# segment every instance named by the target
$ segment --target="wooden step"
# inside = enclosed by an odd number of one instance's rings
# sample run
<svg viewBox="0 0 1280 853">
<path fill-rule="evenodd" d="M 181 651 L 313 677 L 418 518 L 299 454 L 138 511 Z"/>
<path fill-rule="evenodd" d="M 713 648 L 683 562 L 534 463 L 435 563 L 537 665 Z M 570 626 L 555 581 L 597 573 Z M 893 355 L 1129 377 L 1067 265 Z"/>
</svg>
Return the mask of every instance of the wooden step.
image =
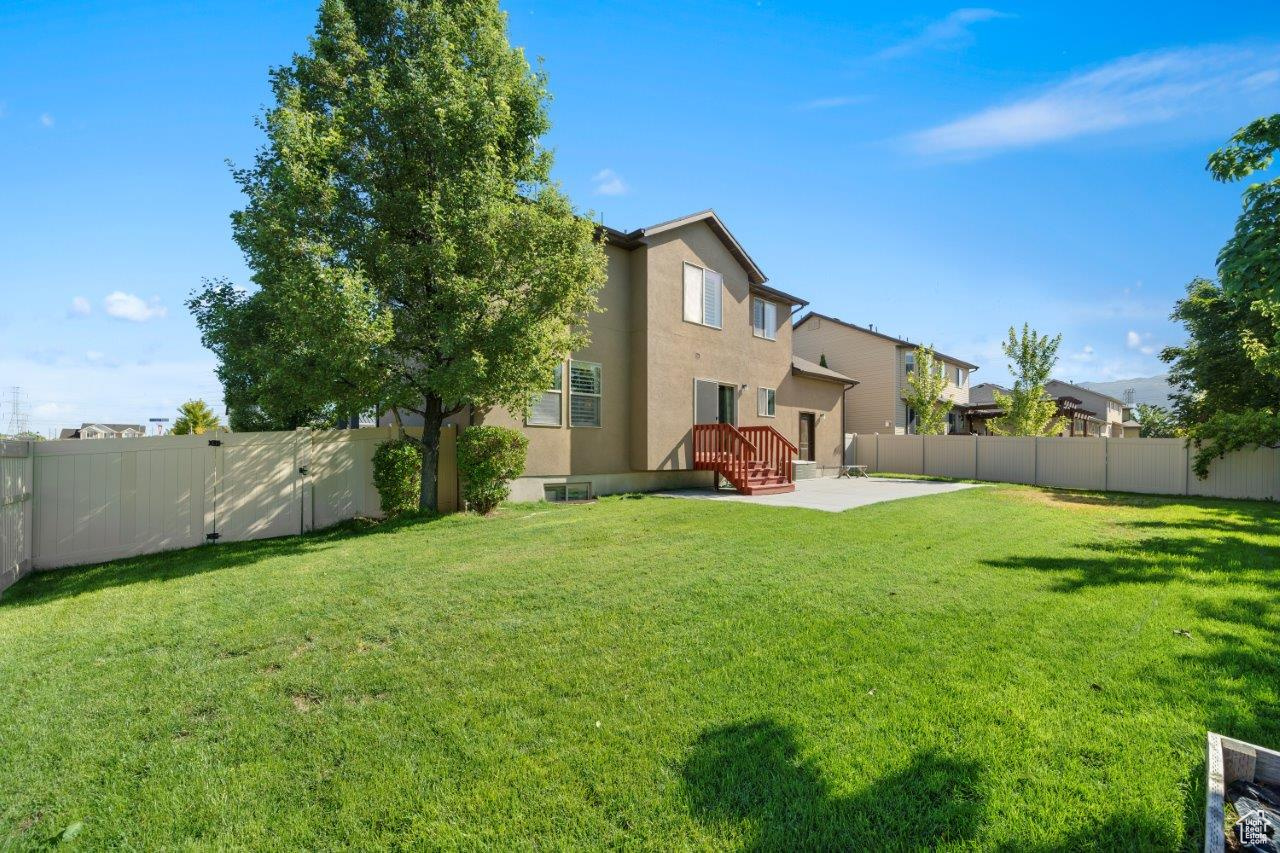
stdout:
<svg viewBox="0 0 1280 853">
<path fill-rule="evenodd" d="M 792 482 L 768 485 L 759 485 L 761 486 L 748 485 L 744 488 L 738 489 L 739 493 L 747 495 L 759 495 L 795 492 L 795 484 Z"/>
</svg>

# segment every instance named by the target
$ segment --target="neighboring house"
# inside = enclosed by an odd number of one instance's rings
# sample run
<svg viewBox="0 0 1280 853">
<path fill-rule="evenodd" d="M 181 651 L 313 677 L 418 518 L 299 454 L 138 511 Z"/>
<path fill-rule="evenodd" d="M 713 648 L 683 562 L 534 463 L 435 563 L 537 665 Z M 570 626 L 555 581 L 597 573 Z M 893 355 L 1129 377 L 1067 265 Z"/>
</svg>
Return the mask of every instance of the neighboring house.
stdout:
<svg viewBox="0 0 1280 853">
<path fill-rule="evenodd" d="M 91 439 L 114 438 L 133 438 L 146 436 L 146 429 L 144 425 L 134 424 L 84 423 L 78 428 L 65 428 L 60 431 L 59 439 Z"/>
<path fill-rule="evenodd" d="M 455 424 L 493 424 L 516 428 L 529 438 L 526 471 L 512 487 L 513 500 L 581 498 L 603 494 L 711 484 L 712 473 L 694 468 L 715 465 L 722 454 L 736 452 L 732 446 L 694 456 L 694 425 L 727 424 L 734 428 L 703 427 L 699 433 L 755 434 L 762 444 L 770 441 L 768 426 L 796 447 L 801 469 L 835 471 L 843 459 L 842 403 L 845 389 L 857 383 L 847 375 L 792 354 L 792 313 L 807 302 L 766 284 L 767 278 L 714 212 L 710 210 L 631 232 L 602 228 L 608 265 L 607 280 L 598 297 L 603 312 L 589 317 L 590 344 L 558 365 L 552 387 L 535 400 L 528 415 L 499 409 L 464 413 L 451 419 Z M 755 485 L 757 491 L 790 488 L 776 472 Z"/>
<path fill-rule="evenodd" d="M 1065 437 L 1121 437 L 1125 435 L 1121 422 L 1123 405 L 1120 401 L 1070 383 L 1051 379 L 1046 385 L 1046 399 L 1052 399 L 1057 403 L 1056 416 L 1063 419 L 1064 426 L 1060 434 Z M 986 422 L 1004 414 L 1004 410 L 995 403 L 994 391 L 1009 394 L 1009 389 L 993 383 L 981 383 L 970 390 L 969 406 L 966 413 L 970 431 L 982 435 L 991 434 Z"/>
<path fill-rule="evenodd" d="M 1093 416 L 1086 424 L 1089 436 L 1099 436 L 1119 438 L 1124 436 L 1123 425 L 1125 403 L 1118 398 L 1071 383 L 1059 380 L 1050 380 L 1046 385 L 1046 392 L 1059 398 L 1077 398 L 1081 408 L 1090 412 Z"/>
<path fill-rule="evenodd" d="M 1122 414 L 1123 420 L 1121 424 L 1123 438 L 1134 438 L 1141 437 L 1141 423 L 1134 416 L 1134 407 L 1125 404 Z"/>
<path fill-rule="evenodd" d="M 797 355 L 819 364 L 824 358 L 828 367 L 845 375 L 856 376 L 859 384 L 846 392 L 845 432 L 865 434 L 880 433 L 904 434 L 914 432 L 915 414 L 904 402 L 903 393 L 907 386 L 907 376 L 915 370 L 914 358 L 918 344 L 882 333 L 871 327 L 860 326 L 810 311 L 795 325 L 794 340 Z M 935 358 L 945 372 L 947 386 L 943 396 L 957 404 L 948 415 L 948 433 L 968 432 L 965 408 L 969 402 L 970 374 L 979 367 L 966 361 L 935 352 Z"/>
</svg>

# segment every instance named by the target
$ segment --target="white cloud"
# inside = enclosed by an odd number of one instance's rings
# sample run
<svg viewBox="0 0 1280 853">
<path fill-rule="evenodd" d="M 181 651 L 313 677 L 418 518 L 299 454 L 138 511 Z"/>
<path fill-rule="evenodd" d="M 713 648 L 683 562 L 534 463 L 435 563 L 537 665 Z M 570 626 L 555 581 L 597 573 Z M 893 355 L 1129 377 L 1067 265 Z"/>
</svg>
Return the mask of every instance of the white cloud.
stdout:
<svg viewBox="0 0 1280 853">
<path fill-rule="evenodd" d="M 54 126 L 55 120 L 53 116 L 48 113 L 42 113 L 40 117 L 40 122 L 43 127 L 49 128 Z"/>
<path fill-rule="evenodd" d="M 626 194 L 630 189 L 621 176 L 612 170 L 607 168 L 599 171 L 591 178 L 595 185 L 594 191 L 597 195 L 618 196 Z"/>
<path fill-rule="evenodd" d="M 89 300 L 82 296 L 77 296 L 72 299 L 68 312 L 68 316 L 88 316 L 92 310 Z"/>
<path fill-rule="evenodd" d="M 1039 92 L 912 135 L 910 140 L 919 152 L 937 155 L 979 156 L 1001 150 L 1029 147 L 1089 135 L 1097 135 L 1132 127 L 1163 123 L 1217 108 L 1235 96 L 1274 93 L 1280 77 L 1274 66 L 1280 61 L 1280 52 L 1274 46 L 1264 49 L 1212 46 L 1147 53 L 1121 58 L 1089 71 L 1078 73 Z"/>
<path fill-rule="evenodd" d="M 988 8 L 959 8 L 942 19 L 928 24 L 918 35 L 882 50 L 875 57 L 881 59 L 896 59 L 929 49 L 958 48 L 973 42 L 971 28 L 974 24 L 1013 16 Z"/>
<path fill-rule="evenodd" d="M 833 96 L 835 97 L 818 98 L 798 104 L 797 108 L 805 111 L 830 109 L 863 103 L 868 100 L 868 96 Z"/>
<path fill-rule="evenodd" d="M 1129 330 L 1126 335 L 1126 344 L 1127 348 L 1137 351 L 1145 355 L 1151 355 L 1155 354 L 1158 348 L 1151 342 L 1151 334 L 1139 334 L 1137 331 Z"/>
<path fill-rule="evenodd" d="M 153 297 L 149 302 L 135 295 L 115 290 L 104 299 L 104 309 L 109 316 L 119 319 L 135 322 L 144 322 L 165 317 L 168 310 L 160 304 L 158 298 Z"/>
</svg>

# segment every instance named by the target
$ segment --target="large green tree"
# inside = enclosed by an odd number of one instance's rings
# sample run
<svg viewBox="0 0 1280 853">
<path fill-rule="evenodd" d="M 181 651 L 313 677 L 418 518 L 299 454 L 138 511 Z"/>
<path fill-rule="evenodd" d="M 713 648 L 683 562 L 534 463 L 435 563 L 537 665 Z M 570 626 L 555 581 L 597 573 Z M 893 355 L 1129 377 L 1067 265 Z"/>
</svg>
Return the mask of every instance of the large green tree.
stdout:
<svg viewBox="0 0 1280 853">
<path fill-rule="evenodd" d="M 1252 446 L 1280 446 L 1280 178 L 1253 182 L 1243 193 L 1243 207 L 1233 234 L 1217 256 L 1218 284 L 1198 279 L 1189 284 L 1187 297 L 1177 303 L 1172 316 L 1186 327 L 1189 341 L 1183 346 L 1166 348 L 1161 357 L 1172 365 L 1171 380 L 1175 386 L 1174 409 L 1182 426 L 1197 445 L 1195 469 L 1198 476 L 1205 477 L 1213 460 L 1233 451 Z M 1255 120 L 1235 134 L 1227 145 L 1209 157 L 1207 168 L 1216 181 L 1237 181 L 1270 168 L 1280 144 L 1280 115 Z"/>
<path fill-rule="evenodd" d="M 914 430 L 919 435 L 940 435 L 946 433 L 946 419 L 954 404 L 952 400 L 943 397 L 947 382 L 943 366 L 936 358 L 931 347 L 921 346 L 914 351 L 914 366 L 907 378 L 903 396 L 907 406 L 913 409 L 916 415 Z"/>
<path fill-rule="evenodd" d="M 1055 363 L 1062 338 L 1061 334 L 1051 337 L 1030 329 L 1025 323 L 1020 336 L 1012 326 L 1002 346 L 1003 352 L 1010 361 L 1008 368 L 1015 380 L 1013 389 L 1007 394 L 998 390 L 994 392 L 995 403 L 1005 414 L 988 421 L 988 427 L 993 434 L 1007 436 L 1052 436 L 1061 432 L 1063 425 L 1062 418 L 1057 416 L 1057 402 L 1045 392 Z"/>
<path fill-rule="evenodd" d="M 444 419 L 468 406 L 522 409 L 551 382 L 555 362 L 586 342 L 584 326 L 605 277 L 605 258 L 590 219 L 578 216 L 550 178 L 551 154 L 539 142 L 548 129 L 546 77 L 508 44 L 504 16 L 495 0 L 324 0 L 309 50 L 271 73 L 275 104 L 260 123 L 269 139 L 252 166 L 235 172 L 249 204 L 233 215 L 234 236 L 252 269 L 258 292 L 242 297 L 227 293 L 224 282 L 210 282 L 191 300 L 207 340 L 235 340 L 234 327 L 271 330 L 231 348 L 257 350 L 237 369 L 258 389 L 246 397 L 265 412 L 357 412 L 375 407 L 416 413 L 423 421 L 421 506 L 435 507 L 439 429 Z"/>
<path fill-rule="evenodd" d="M 1147 438 L 1169 438 L 1177 436 L 1177 423 L 1169 410 L 1161 406 L 1148 404 L 1138 404 L 1134 412 L 1136 419 L 1140 425 L 1140 437 Z"/>
</svg>

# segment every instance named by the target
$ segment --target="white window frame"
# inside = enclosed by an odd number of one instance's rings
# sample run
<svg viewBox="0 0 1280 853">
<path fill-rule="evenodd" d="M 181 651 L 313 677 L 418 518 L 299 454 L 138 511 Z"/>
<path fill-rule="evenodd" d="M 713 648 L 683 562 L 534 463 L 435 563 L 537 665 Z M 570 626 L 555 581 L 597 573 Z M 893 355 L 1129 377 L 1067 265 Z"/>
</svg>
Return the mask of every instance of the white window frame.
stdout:
<svg viewBox="0 0 1280 853">
<path fill-rule="evenodd" d="M 752 296 L 752 317 L 753 333 L 755 337 L 771 341 L 777 341 L 778 317 L 777 304 L 760 296 Z M 757 323 L 757 305 L 760 309 L 759 318 Z M 769 321 L 772 314 L 772 322 Z"/>
<path fill-rule="evenodd" d="M 601 428 L 603 423 L 603 371 L 601 363 L 570 359 L 569 364 L 569 381 L 568 385 L 569 401 L 569 428 Z M 573 386 L 573 369 L 576 364 L 597 368 L 597 389 L 595 393 L 576 391 Z M 573 400 L 574 396 L 587 397 L 594 397 L 597 401 L 596 411 L 597 416 L 595 424 L 574 422 L 573 407 Z"/>
<path fill-rule="evenodd" d="M 915 351 L 907 350 L 905 354 L 904 369 L 906 375 L 911 375 L 914 373 L 915 365 Z"/>
<path fill-rule="evenodd" d="M 557 420 L 553 423 L 547 423 L 535 422 L 532 418 L 536 403 L 531 408 L 525 419 L 525 425 L 529 427 L 548 428 L 563 428 L 564 420 L 564 361 L 556 364 L 553 386 L 542 393 L 539 398 L 544 398 L 549 395 L 555 394 L 558 400 L 557 411 Z"/>
<path fill-rule="evenodd" d="M 683 320 L 687 322 L 719 330 L 723 328 L 724 281 L 721 273 L 684 261 L 683 268 Z M 714 319 L 710 315 L 706 298 L 709 284 L 708 274 L 713 277 L 716 297 L 715 314 Z M 691 287 L 697 287 L 696 293 L 691 291 Z M 693 317 L 695 306 L 697 315 Z"/>
<path fill-rule="evenodd" d="M 763 387 L 759 387 L 757 394 L 757 402 L 758 416 L 772 418 L 776 417 L 776 389 Z"/>
</svg>

